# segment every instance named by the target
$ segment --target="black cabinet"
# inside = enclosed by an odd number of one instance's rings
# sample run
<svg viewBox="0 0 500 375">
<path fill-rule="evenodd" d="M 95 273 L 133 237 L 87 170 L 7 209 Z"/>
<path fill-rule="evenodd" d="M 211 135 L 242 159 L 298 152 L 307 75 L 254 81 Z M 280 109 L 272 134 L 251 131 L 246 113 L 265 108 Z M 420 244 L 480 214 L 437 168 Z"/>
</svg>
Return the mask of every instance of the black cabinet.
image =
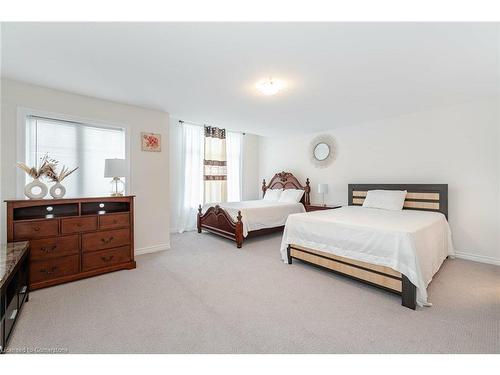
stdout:
<svg viewBox="0 0 500 375">
<path fill-rule="evenodd" d="M 2 272 L 0 282 L 1 291 L 0 298 L 0 353 L 3 353 L 11 336 L 20 313 L 25 303 L 29 298 L 29 292 L 28 288 L 29 282 L 28 243 L 26 242 L 4 245 L 0 250 L 3 254 L 0 254 L 1 270 Z"/>
</svg>

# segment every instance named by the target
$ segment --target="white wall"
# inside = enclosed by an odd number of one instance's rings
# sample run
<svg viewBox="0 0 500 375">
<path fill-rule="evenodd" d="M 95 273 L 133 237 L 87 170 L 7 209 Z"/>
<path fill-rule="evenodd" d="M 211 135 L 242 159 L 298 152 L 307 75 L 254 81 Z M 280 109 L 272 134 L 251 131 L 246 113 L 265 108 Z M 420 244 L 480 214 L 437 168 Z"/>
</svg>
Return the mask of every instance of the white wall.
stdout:
<svg viewBox="0 0 500 375">
<path fill-rule="evenodd" d="M 499 157 L 499 124 L 497 100 L 488 100 L 403 116 L 353 127 L 340 128 L 325 132 L 335 138 L 336 156 L 332 165 L 325 169 L 314 168 L 308 153 L 311 140 L 320 133 L 290 138 L 272 138 L 262 137 L 260 141 L 260 177 L 267 177 L 281 170 L 291 171 L 302 180 L 309 176 L 313 191 L 312 202 L 318 202 L 320 198 L 314 191 L 318 183 L 328 183 L 330 191 L 326 199 L 328 203 L 347 204 L 347 183 L 449 183 L 449 217 L 456 249 L 463 256 L 478 260 L 500 264 L 499 238 L 497 232 L 499 225 L 499 176 L 500 172 Z"/>
<path fill-rule="evenodd" d="M 168 133 L 169 117 L 168 113 L 146 109 L 78 95 L 27 84 L 7 79 L 2 79 L 1 154 L 2 199 L 23 198 L 17 194 L 16 182 L 17 174 L 23 173 L 16 168 L 17 154 L 17 118 L 18 108 L 22 107 L 73 116 L 90 120 L 120 124 L 126 128 L 130 138 L 130 193 L 136 195 L 135 206 L 135 240 L 136 254 L 166 249 L 170 246 L 169 223 L 169 193 Z M 140 132 L 153 132 L 162 134 L 163 151 L 159 153 L 141 151 Z M 1 239 L 6 240 L 5 204 L 2 204 Z"/>
<path fill-rule="evenodd" d="M 182 138 L 182 126 L 179 124 L 178 119 L 171 117 L 169 123 L 170 123 L 169 134 L 169 154 L 170 192 L 169 196 L 170 204 L 170 232 L 174 233 L 178 232 L 180 226 L 178 221 L 181 211 L 181 204 L 179 190 L 182 185 L 183 175 L 181 168 Z"/>
<path fill-rule="evenodd" d="M 179 180 L 183 178 L 183 172 L 180 167 L 182 144 L 182 128 L 177 119 L 170 117 L 169 157 L 170 167 L 170 205 L 171 209 L 170 214 L 170 230 L 172 233 L 177 232 L 179 227 L 178 220 L 180 216 L 181 204 L 179 200 L 179 194 L 177 194 L 179 187 Z M 242 169 L 243 173 L 242 180 L 242 200 L 258 199 L 260 190 L 259 173 L 259 136 L 247 133 L 243 137 L 243 146 Z"/>
<path fill-rule="evenodd" d="M 259 141 L 260 137 L 256 135 L 246 133 L 244 137 L 243 148 L 242 182 L 242 200 L 252 200 L 260 198 L 261 179 L 259 177 Z"/>
</svg>

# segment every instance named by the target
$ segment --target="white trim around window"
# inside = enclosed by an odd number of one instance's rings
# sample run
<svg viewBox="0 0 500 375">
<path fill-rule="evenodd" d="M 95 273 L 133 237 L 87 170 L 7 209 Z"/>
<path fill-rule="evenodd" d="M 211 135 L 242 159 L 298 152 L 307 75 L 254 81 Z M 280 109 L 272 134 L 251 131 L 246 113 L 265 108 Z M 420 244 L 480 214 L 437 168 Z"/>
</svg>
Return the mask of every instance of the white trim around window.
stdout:
<svg viewBox="0 0 500 375">
<path fill-rule="evenodd" d="M 125 193 L 130 195 L 130 186 L 132 186 L 132 174 L 130 170 L 130 130 L 128 126 L 111 122 L 87 118 L 71 115 L 39 110 L 23 107 L 18 107 L 17 110 L 17 160 L 25 162 L 27 157 L 26 139 L 27 119 L 30 116 L 35 116 L 42 117 L 64 121 L 75 122 L 97 127 L 114 128 L 124 129 L 125 135 L 125 158 L 127 161 L 129 173 L 128 177 L 126 178 Z M 18 169 L 16 177 L 16 193 L 18 198 L 24 198 L 25 173 Z"/>
</svg>

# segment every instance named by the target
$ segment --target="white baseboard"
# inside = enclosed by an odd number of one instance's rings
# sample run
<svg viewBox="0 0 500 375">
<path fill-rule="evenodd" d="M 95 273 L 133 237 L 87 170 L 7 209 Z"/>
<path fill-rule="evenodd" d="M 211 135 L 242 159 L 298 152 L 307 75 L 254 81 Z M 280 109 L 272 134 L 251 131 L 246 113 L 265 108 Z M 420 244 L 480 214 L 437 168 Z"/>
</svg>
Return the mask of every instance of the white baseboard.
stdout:
<svg viewBox="0 0 500 375">
<path fill-rule="evenodd" d="M 162 244 L 158 245 L 140 248 L 135 249 L 135 254 L 136 256 L 145 254 L 157 252 L 166 250 L 170 249 L 170 245 L 168 244 Z"/>
<path fill-rule="evenodd" d="M 462 252 L 456 252 L 456 258 L 458 258 L 483 263 L 491 264 L 495 265 L 500 266 L 500 259 L 492 257 L 473 254 Z"/>
</svg>

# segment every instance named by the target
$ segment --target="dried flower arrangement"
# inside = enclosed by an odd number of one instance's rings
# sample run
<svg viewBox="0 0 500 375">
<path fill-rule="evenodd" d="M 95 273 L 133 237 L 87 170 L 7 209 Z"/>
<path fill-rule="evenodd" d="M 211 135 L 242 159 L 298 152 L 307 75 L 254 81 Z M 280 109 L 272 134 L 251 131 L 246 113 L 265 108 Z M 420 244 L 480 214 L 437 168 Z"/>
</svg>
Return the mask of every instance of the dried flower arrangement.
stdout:
<svg viewBox="0 0 500 375">
<path fill-rule="evenodd" d="M 47 172 L 51 171 L 55 169 L 58 163 L 58 161 L 54 159 L 49 158 L 48 154 L 45 154 L 41 159 L 39 168 L 27 166 L 24 162 L 17 162 L 17 166 L 24 171 L 31 177 L 34 179 L 38 179 L 47 174 Z"/>
<path fill-rule="evenodd" d="M 77 167 L 71 170 L 64 165 L 58 174 L 56 170 L 58 163 L 60 162 L 56 160 L 49 157 L 46 153 L 41 159 L 39 168 L 27 166 L 25 163 L 19 162 L 17 164 L 18 167 L 24 171 L 30 176 L 34 179 L 38 179 L 44 176 L 50 180 L 54 182 L 61 182 L 67 177 L 79 168 Z"/>
<path fill-rule="evenodd" d="M 64 179 L 70 175 L 79 168 L 77 167 L 73 168 L 75 169 L 69 170 L 64 164 L 59 174 L 56 171 L 53 167 L 49 168 L 45 174 L 45 176 L 49 178 L 51 181 L 61 183 Z"/>
</svg>

